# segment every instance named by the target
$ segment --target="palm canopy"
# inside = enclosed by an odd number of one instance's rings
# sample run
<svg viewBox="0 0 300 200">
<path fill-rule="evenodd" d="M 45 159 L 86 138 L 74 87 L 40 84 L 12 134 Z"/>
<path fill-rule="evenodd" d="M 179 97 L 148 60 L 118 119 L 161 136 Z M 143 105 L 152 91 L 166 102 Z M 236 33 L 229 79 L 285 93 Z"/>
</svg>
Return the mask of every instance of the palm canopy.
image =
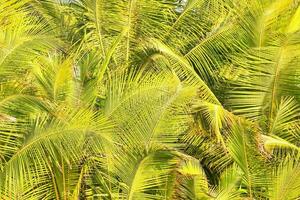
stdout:
<svg viewBox="0 0 300 200">
<path fill-rule="evenodd" d="M 300 1 L 296 0 L 210 0 L 187 0 L 183 1 L 167 0 L 72 0 L 2 0 L 0 6 L 0 125 L 0 199 L 220 199 L 296 199 L 300 197 L 299 153 L 300 125 L 299 83 Z"/>
</svg>

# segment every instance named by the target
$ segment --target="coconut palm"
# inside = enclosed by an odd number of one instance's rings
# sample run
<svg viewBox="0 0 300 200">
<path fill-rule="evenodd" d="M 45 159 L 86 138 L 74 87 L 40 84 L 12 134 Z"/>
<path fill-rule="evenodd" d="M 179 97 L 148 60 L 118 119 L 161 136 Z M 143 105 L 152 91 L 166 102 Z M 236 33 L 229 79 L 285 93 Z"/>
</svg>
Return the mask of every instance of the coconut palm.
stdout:
<svg viewBox="0 0 300 200">
<path fill-rule="evenodd" d="M 300 1 L 296 0 L 207 0 L 126 0 L 2 0 L 0 6 L 0 92 L 0 198 L 5 199 L 126 199 L 130 200 L 151 199 L 271 199 L 300 199 L 300 163 L 299 159 L 300 131 L 299 77 L 300 39 Z"/>
</svg>

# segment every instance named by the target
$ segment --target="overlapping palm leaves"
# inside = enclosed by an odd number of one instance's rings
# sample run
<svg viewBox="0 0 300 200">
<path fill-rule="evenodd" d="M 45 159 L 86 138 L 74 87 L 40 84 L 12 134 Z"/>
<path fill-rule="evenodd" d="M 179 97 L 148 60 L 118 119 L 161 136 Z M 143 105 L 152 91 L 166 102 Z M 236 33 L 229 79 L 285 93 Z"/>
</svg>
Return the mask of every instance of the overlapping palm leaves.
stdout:
<svg viewBox="0 0 300 200">
<path fill-rule="evenodd" d="M 1 73 L 0 130 L 0 199 L 216 199 L 296 199 L 300 197 L 299 152 L 300 137 L 299 104 L 299 58 L 300 2 L 296 0 L 255 1 L 215 0 L 208 1 L 200 0 L 174 1 L 170 0 L 109 0 L 78 0 L 74 1 L 34 0 L 2 0 L 0 6 L 0 69 Z"/>
</svg>

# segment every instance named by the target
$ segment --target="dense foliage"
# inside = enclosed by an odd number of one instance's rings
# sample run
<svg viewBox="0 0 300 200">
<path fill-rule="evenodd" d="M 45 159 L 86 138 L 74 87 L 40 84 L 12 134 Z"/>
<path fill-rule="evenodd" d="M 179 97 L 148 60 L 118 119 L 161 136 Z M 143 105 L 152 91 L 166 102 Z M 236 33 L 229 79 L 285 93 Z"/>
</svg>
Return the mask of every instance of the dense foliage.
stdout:
<svg viewBox="0 0 300 200">
<path fill-rule="evenodd" d="M 54 199 L 124 199 L 133 200 L 156 199 L 224 200 L 245 199 L 296 200 L 300 197 L 300 0 L 294 0 L 72 0 L 0 0 L 0 199 L 9 200 Z"/>
</svg>

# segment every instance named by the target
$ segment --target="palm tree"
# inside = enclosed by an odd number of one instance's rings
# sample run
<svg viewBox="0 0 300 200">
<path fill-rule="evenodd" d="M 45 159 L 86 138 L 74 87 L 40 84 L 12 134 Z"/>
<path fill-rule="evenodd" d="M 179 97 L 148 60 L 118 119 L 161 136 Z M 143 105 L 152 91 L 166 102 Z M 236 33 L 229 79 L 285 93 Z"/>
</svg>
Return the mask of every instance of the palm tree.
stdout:
<svg viewBox="0 0 300 200">
<path fill-rule="evenodd" d="M 1 93 L 0 110 L 0 199 L 125 199 L 131 200 L 154 199 L 271 199 L 298 199 L 300 195 L 300 163 L 299 159 L 300 133 L 300 99 L 299 86 L 300 68 L 299 64 L 300 52 L 300 0 L 184 0 L 126 0 L 2 0 L 0 6 L 0 89 Z"/>
</svg>

